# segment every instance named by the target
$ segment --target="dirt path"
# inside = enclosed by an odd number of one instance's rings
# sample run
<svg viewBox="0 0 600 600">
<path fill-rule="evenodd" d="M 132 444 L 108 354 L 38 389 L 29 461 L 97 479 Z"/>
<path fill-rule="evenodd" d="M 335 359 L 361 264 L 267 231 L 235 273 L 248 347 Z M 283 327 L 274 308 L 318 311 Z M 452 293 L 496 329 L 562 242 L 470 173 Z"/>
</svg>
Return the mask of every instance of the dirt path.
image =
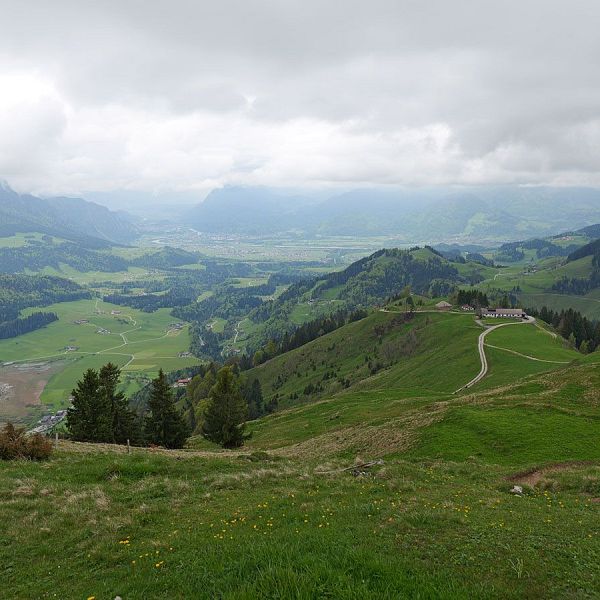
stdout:
<svg viewBox="0 0 600 600">
<path fill-rule="evenodd" d="M 481 364 L 481 368 L 478 374 L 469 382 L 454 392 L 455 394 L 476 384 L 480 381 L 487 375 L 489 368 L 488 361 L 485 352 L 485 339 L 489 333 L 499 328 L 508 326 L 530 324 L 535 324 L 535 319 L 531 317 L 527 317 L 526 320 L 516 321 L 513 323 L 503 323 L 487 327 L 480 335 L 478 339 L 478 348 Z"/>
<path fill-rule="evenodd" d="M 497 349 L 503 351 L 525 358 L 533 361 L 546 363 L 557 364 L 570 364 L 570 361 L 555 361 L 551 360 L 541 359 L 528 355 L 509 349 L 497 346 L 488 343 L 484 343 L 486 347 Z"/>
</svg>

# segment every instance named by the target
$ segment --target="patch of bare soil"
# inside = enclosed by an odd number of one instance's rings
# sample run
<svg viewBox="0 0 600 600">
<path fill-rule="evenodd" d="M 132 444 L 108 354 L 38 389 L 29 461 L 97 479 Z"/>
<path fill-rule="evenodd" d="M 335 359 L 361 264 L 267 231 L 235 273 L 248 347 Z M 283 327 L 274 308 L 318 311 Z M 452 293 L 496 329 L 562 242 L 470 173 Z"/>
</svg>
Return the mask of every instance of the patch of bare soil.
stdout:
<svg viewBox="0 0 600 600">
<path fill-rule="evenodd" d="M 569 470 L 581 467 L 587 467 L 594 464 L 592 461 L 568 461 L 568 462 L 556 463 L 537 469 L 533 469 L 521 472 L 513 475 L 508 478 L 509 481 L 529 486 L 534 487 L 541 481 L 546 473 Z"/>
<path fill-rule="evenodd" d="M 55 362 L 14 364 L 0 367 L 0 420 L 11 420 L 20 421 L 27 418 L 40 403 L 40 397 L 50 378 L 62 368 L 65 363 Z"/>
</svg>

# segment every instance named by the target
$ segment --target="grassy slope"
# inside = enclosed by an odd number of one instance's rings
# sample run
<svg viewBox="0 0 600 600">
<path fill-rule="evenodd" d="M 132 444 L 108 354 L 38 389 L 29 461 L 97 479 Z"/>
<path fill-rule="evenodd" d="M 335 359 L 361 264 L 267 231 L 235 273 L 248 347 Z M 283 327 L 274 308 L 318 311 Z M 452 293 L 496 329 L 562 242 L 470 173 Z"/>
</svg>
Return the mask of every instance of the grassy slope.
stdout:
<svg viewBox="0 0 600 600">
<path fill-rule="evenodd" d="M 59 320 L 42 329 L 14 338 L 0 341 L 0 361 L 32 362 L 42 359 L 68 358 L 64 369 L 50 380 L 42 395 L 42 400 L 58 408 L 65 403 L 76 381 L 86 368 L 96 368 L 110 361 L 123 365 L 129 363 L 124 373 L 154 375 L 160 367 L 168 371 L 198 363 L 196 359 L 178 358 L 178 353 L 189 349 L 189 335 L 187 329 L 167 334 L 168 327 L 174 320 L 166 308 L 150 313 L 99 302 L 97 306 L 100 313 L 96 313 L 96 302 L 92 300 L 61 303 L 44 308 L 59 315 Z M 109 330 L 111 335 L 101 335 L 95 332 L 101 327 Z M 65 354 L 65 346 L 76 346 L 79 350 Z M 88 319 L 91 324 L 75 325 L 74 320 Z M 125 334 L 128 342 L 125 347 L 120 334 Z M 110 315 L 112 310 L 122 311 L 120 315 Z M 131 355 L 136 356 L 130 363 Z M 28 309 L 29 313 L 37 309 Z"/>
<path fill-rule="evenodd" d="M 139 598 L 451 598 L 594 597 L 600 572 L 599 505 L 591 500 L 600 496 L 600 467 L 591 465 L 545 472 L 538 484 L 521 498 L 509 494 L 509 474 L 561 461 L 591 461 L 600 465 L 600 356 L 589 355 L 568 366 L 544 365 L 555 370 L 516 381 L 516 366 L 541 364 L 488 348 L 493 377 L 502 387 L 486 391 L 486 384 L 457 396 L 450 392 L 478 369 L 475 343 L 479 330 L 469 315 L 424 314 L 387 332 L 382 345 L 416 329 L 422 340 L 419 353 L 328 398 L 277 413 L 252 424 L 253 435 L 244 453 L 190 452 L 166 454 L 138 449 L 128 456 L 111 447 L 66 445 L 48 464 L 16 463 L 0 465 L 0 537 L 8 541 L 0 546 L 4 574 L 0 582 L 0 595 L 7 597 Z M 341 351 L 329 350 L 330 359 L 352 371 L 365 346 L 371 349 L 373 326 L 389 324 L 395 315 L 379 312 L 292 353 L 295 358 L 309 349 L 313 361 L 335 342 Z M 554 339 L 526 324 L 495 331 L 506 345 L 548 355 L 565 351 Z M 342 469 L 357 458 L 385 457 L 385 464 L 370 471 L 374 476 L 356 477 Z M 272 378 L 291 358 L 278 357 L 256 371 Z"/>
<path fill-rule="evenodd" d="M 394 319 L 394 314 L 378 312 L 361 321 L 334 332 L 288 354 L 274 359 L 248 373 L 260 377 L 266 397 L 273 393 L 272 384 L 281 375 L 285 381 L 279 392 L 301 391 L 307 383 L 321 381 L 325 388 L 323 395 L 302 396 L 296 401 L 284 400 L 284 405 L 295 406 L 292 410 L 283 411 L 251 424 L 253 436 L 248 445 L 258 449 L 279 448 L 319 437 L 313 447 L 327 447 L 348 456 L 358 453 L 379 454 L 401 450 L 414 441 L 415 430 L 441 417 L 443 406 L 463 401 L 469 394 L 453 395 L 455 391 L 476 375 L 480 366 L 475 342 L 482 329 L 474 324 L 473 316 L 452 314 L 419 314 L 412 323 L 402 325 L 387 334 L 382 345 L 402 337 L 411 329 L 416 329 L 421 340 L 414 356 L 402 357 L 391 366 L 370 377 L 364 366 L 364 351 L 370 352 L 375 342 L 373 328 Z M 564 369 L 563 361 L 585 364 L 600 361 L 600 353 L 586 357 L 562 346 L 562 342 L 532 325 L 516 325 L 495 330 L 487 338 L 492 343 L 546 360 L 561 361 L 556 363 L 535 362 L 502 350 L 486 348 L 490 370 L 485 379 L 469 391 L 482 391 L 509 384 L 521 378 Z M 335 369 L 353 383 L 345 390 L 333 380 L 322 381 L 323 373 Z M 210 447 L 200 441 L 200 447 Z"/>
<path fill-rule="evenodd" d="M 280 405 L 289 406 L 339 394 L 371 390 L 402 397 L 452 393 L 476 375 L 480 367 L 476 343 L 482 329 L 476 324 L 472 315 L 449 313 L 417 313 L 410 323 L 391 324 L 403 314 L 376 312 L 366 318 L 322 337 L 298 349 L 275 358 L 248 372 L 248 378 L 257 377 L 261 382 L 265 398 L 270 399 L 276 392 L 281 396 Z M 479 389 L 501 385 L 516 378 L 557 368 L 564 362 L 582 359 L 581 354 L 565 347 L 560 339 L 553 338 L 546 330 L 529 325 L 511 325 L 492 332 L 487 340 L 490 344 L 556 363 L 537 362 L 492 348 L 487 349 L 490 365 L 490 376 L 479 385 Z M 412 352 L 403 352 L 402 343 L 411 331 L 415 331 L 417 343 Z M 303 391 L 308 384 L 323 386 L 322 393 L 304 395 Z M 382 362 L 384 367 L 375 374 L 371 374 L 368 363 Z M 375 330 L 386 326 L 388 330 L 380 341 Z M 349 380 L 350 386 L 347 390 L 338 380 Z M 290 400 L 290 394 L 299 394 L 299 399 Z M 327 374 L 334 372 L 336 377 L 327 378 Z"/>
<path fill-rule="evenodd" d="M 526 326 L 520 326 L 502 327 L 490 333 L 486 339 L 486 343 L 499 347 L 508 349 L 543 360 L 567 362 L 581 358 L 581 354 L 569 347 L 566 341 L 560 337 L 553 337 L 549 331 L 540 325 L 540 327 Z"/>
<path fill-rule="evenodd" d="M 487 278 L 481 283 L 476 286 L 482 290 L 499 289 L 509 292 L 518 286 L 522 291 L 518 294 L 523 306 L 538 308 L 546 306 L 555 310 L 574 308 L 591 319 L 600 319 L 600 303 L 594 292 L 585 296 L 565 295 L 552 292 L 551 288 L 554 283 L 565 276 L 569 278 L 588 278 L 591 272 L 591 263 L 592 257 L 588 256 L 578 260 L 567 263 L 562 258 L 553 258 L 537 261 L 537 273 L 526 273 L 525 268 L 531 266 L 530 260 L 513 264 L 503 269 L 495 269 L 485 274 Z"/>
<path fill-rule="evenodd" d="M 439 314 L 418 314 L 408 323 L 397 322 L 403 314 L 376 312 L 364 319 L 348 325 L 293 351 L 280 356 L 248 372 L 248 377 L 258 377 L 263 387 L 263 393 L 268 399 L 275 393 L 282 395 L 285 403 L 291 393 L 301 393 L 309 383 L 322 385 L 325 391 L 320 396 L 326 396 L 343 390 L 338 378 L 349 380 L 352 385 L 360 383 L 363 389 L 379 387 L 428 390 L 437 392 L 452 391 L 468 380 L 469 374 L 477 369 L 478 357 L 475 343 L 480 330 L 469 315 Z M 402 342 L 411 331 L 415 331 L 417 343 L 411 351 L 402 352 Z M 392 365 L 371 377 L 369 361 Z M 380 342 L 376 333 L 376 327 L 388 327 Z M 323 379 L 326 373 L 336 372 L 336 378 Z M 430 368 L 433 363 L 440 365 L 435 369 Z M 279 388 L 278 379 L 284 381 Z"/>
<path fill-rule="evenodd" d="M 386 462 L 369 476 L 356 478 L 340 470 L 354 457 L 328 444 L 312 430 L 300 428 L 303 413 L 321 408 L 320 420 L 326 420 L 330 403 L 315 404 L 288 412 L 296 417 L 296 435 L 304 442 L 273 454 L 176 454 L 171 456 L 140 450 L 129 455 L 94 447 L 83 453 L 66 448 L 47 464 L 13 463 L 0 468 L 0 533 L 9 542 L 0 546 L 4 575 L 0 584 L 5 596 L 20 598 L 51 596 L 81 598 L 190 598 L 482 598 L 595 597 L 600 557 L 599 506 L 590 499 L 600 496 L 600 467 L 590 465 L 548 472 L 523 498 L 506 493 L 513 484 L 505 478 L 521 469 L 564 460 L 600 460 L 600 445 L 593 443 L 599 432 L 600 366 L 568 368 L 493 391 L 460 397 L 449 403 L 437 403 L 438 417 L 418 423 L 407 445 L 385 449 Z M 356 426 L 379 438 L 389 429 L 403 432 L 385 405 L 362 395 L 372 412 Z M 374 449 L 365 446 L 363 458 L 372 458 Z M 354 410 L 360 410 L 359 395 L 354 394 Z M 281 436 L 276 426 L 264 435 Z M 266 418 L 271 424 L 284 415 Z"/>
</svg>

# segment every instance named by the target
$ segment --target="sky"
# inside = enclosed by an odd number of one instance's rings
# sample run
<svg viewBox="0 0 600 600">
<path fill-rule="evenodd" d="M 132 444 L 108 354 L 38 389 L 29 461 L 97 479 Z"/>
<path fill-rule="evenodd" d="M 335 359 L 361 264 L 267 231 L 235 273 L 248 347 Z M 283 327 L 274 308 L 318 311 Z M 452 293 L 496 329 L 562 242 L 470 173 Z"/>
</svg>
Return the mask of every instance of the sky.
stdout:
<svg viewBox="0 0 600 600">
<path fill-rule="evenodd" d="M 0 0 L 0 176 L 16 189 L 46 195 L 121 191 L 204 194 L 225 184 L 324 188 L 337 186 L 527 184 L 600 186 L 600 2 L 596 0 L 369 0 L 218 0 L 72 0 Z"/>
</svg>

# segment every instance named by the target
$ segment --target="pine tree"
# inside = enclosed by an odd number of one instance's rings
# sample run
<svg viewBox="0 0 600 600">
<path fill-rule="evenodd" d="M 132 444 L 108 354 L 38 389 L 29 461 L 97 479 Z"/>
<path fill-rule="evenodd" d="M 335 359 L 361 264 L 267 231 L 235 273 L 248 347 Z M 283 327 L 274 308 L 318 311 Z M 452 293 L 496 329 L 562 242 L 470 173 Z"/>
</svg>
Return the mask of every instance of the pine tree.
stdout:
<svg viewBox="0 0 600 600">
<path fill-rule="evenodd" d="M 245 422 L 248 412 L 248 406 L 241 393 L 237 379 L 230 367 L 224 367 L 217 373 L 217 380 L 210 392 L 208 405 L 202 430 L 204 437 L 226 448 L 241 447 L 246 438 L 244 434 Z"/>
<path fill-rule="evenodd" d="M 120 375 L 120 370 L 116 365 L 109 363 L 98 372 L 92 369 L 86 370 L 82 380 L 77 382 L 77 386 L 72 393 L 73 401 L 67 417 L 67 426 L 73 438 L 79 441 L 114 443 L 125 443 L 128 439 L 135 444 L 140 441 L 140 431 L 135 413 L 129 409 L 128 402 L 123 393 L 117 391 Z"/>
<path fill-rule="evenodd" d="M 72 392 L 72 408 L 68 409 L 67 426 L 74 439 L 79 441 L 106 442 L 112 441 L 112 432 L 111 415 L 105 401 L 106 397 L 100 390 L 100 380 L 98 372 L 93 369 L 88 369 L 84 374 L 83 379 L 77 382 L 77 386 Z"/>
<path fill-rule="evenodd" d="M 264 411 L 262 389 L 259 380 L 255 378 L 251 383 L 246 384 L 245 389 L 245 395 L 248 408 L 249 419 L 255 419 L 262 415 Z"/>
<path fill-rule="evenodd" d="M 150 397 L 148 401 L 149 414 L 146 419 L 144 431 L 147 441 L 170 449 L 183 447 L 190 433 L 189 428 L 184 418 L 176 408 L 173 395 L 164 373 L 161 369 L 157 378 L 152 381 Z"/>
<path fill-rule="evenodd" d="M 140 433 L 138 424 L 138 420 L 134 412 L 129 408 L 129 404 L 123 393 L 117 391 L 121 373 L 120 369 L 112 363 L 109 363 L 102 367 L 99 374 L 99 391 L 104 397 L 104 404 L 110 412 L 111 418 L 111 442 L 123 444 L 129 440 L 134 444 L 140 441 Z"/>
</svg>

